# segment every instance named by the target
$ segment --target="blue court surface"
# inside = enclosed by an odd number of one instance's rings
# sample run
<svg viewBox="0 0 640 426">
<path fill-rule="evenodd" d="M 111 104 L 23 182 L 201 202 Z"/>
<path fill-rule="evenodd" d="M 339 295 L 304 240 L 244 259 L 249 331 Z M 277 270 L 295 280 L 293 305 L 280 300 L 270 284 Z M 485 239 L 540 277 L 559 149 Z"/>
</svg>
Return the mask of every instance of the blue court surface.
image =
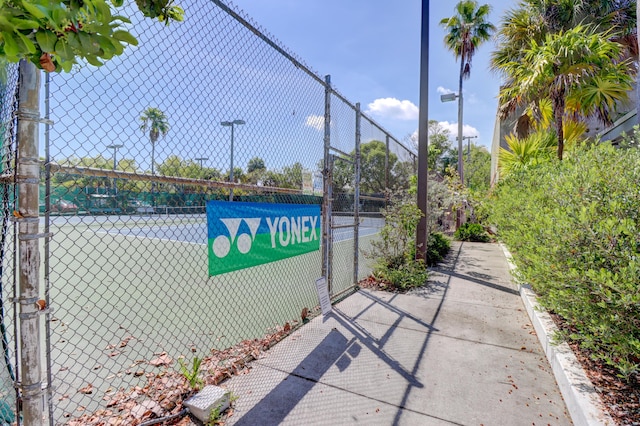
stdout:
<svg viewBox="0 0 640 426">
<path fill-rule="evenodd" d="M 83 223 L 89 225 L 100 225 L 90 227 L 95 233 L 107 233 L 113 235 L 121 235 L 132 237 L 207 245 L 207 232 L 206 217 L 202 215 L 186 215 L 160 216 L 112 216 L 83 218 L 85 217 L 66 218 L 77 224 Z M 366 217 L 360 219 L 359 236 L 364 237 L 376 234 L 384 224 L 384 219 Z M 354 238 L 354 228 L 338 228 L 333 231 L 333 242 L 346 241 Z M 353 223 L 353 217 L 345 216 L 335 216 L 333 223 L 340 226 Z"/>
</svg>

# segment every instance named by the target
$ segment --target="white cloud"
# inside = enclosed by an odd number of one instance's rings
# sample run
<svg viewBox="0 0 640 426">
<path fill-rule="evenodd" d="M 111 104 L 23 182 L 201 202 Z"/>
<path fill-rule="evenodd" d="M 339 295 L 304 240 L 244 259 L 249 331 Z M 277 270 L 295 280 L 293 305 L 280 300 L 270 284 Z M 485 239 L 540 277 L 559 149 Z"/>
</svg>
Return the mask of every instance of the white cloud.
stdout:
<svg viewBox="0 0 640 426">
<path fill-rule="evenodd" d="M 450 123 L 447 121 L 443 121 L 438 124 L 450 132 L 450 137 L 452 140 L 456 140 L 458 135 L 458 123 Z M 463 125 L 463 130 L 462 132 L 463 136 L 479 136 L 480 135 L 479 131 L 475 128 L 469 125 Z"/>
<path fill-rule="evenodd" d="M 437 89 L 437 92 L 442 95 L 455 93 L 456 92 L 450 89 L 446 88 L 445 88 L 441 86 L 440 85 Z"/>
<path fill-rule="evenodd" d="M 324 128 L 324 116 L 316 115 L 311 115 L 306 117 L 306 120 L 305 125 L 313 128 L 321 132 Z"/>
<path fill-rule="evenodd" d="M 367 113 L 372 115 L 401 120 L 417 120 L 419 111 L 417 106 L 408 100 L 400 100 L 393 98 L 381 98 L 375 100 L 368 105 Z"/>
</svg>

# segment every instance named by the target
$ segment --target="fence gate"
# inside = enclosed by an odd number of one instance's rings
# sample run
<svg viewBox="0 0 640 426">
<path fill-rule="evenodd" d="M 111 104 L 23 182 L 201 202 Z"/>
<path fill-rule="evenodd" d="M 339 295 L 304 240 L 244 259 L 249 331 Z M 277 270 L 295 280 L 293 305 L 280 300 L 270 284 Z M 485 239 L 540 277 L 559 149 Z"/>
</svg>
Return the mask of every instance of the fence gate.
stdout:
<svg viewBox="0 0 640 426">
<path fill-rule="evenodd" d="M 335 297 L 353 288 L 358 283 L 359 259 L 359 216 L 360 194 L 360 104 L 352 105 L 331 88 L 330 76 L 325 77 L 326 86 L 324 131 L 325 131 L 323 225 L 323 271 L 328 283 L 330 295 Z"/>
</svg>

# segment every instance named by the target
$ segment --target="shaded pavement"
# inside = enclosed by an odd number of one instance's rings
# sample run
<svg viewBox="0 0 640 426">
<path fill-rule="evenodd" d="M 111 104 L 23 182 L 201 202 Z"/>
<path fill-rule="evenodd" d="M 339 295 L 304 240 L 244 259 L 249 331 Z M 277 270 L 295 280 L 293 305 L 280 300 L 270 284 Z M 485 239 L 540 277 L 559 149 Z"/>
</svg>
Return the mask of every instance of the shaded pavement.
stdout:
<svg viewBox="0 0 640 426">
<path fill-rule="evenodd" d="M 227 424 L 244 425 L 457 425 L 571 425 L 568 414 L 552 373 L 515 286 L 511 283 L 508 264 L 498 244 L 454 243 L 448 262 L 432 272 L 428 286 L 401 295 L 377 291 L 361 290 L 334 306 L 334 312 L 325 317 L 319 316 L 268 351 L 265 356 L 253 363 L 249 374 L 234 377 L 224 384 L 237 398 L 234 412 Z"/>
</svg>

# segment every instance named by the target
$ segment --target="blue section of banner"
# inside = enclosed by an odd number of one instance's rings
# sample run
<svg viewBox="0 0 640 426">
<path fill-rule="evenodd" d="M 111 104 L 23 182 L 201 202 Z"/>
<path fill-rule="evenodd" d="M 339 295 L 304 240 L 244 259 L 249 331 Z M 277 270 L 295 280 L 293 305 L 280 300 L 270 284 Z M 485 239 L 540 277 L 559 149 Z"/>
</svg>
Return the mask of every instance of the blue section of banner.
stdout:
<svg viewBox="0 0 640 426">
<path fill-rule="evenodd" d="M 257 230 L 257 234 L 264 234 L 270 232 L 266 219 L 276 217 L 285 216 L 289 217 L 310 216 L 318 217 L 317 225 L 320 225 L 320 205 L 314 205 L 287 204 L 269 203 L 241 202 L 216 201 L 207 201 L 207 219 L 208 239 L 215 238 L 220 235 L 228 235 L 228 229 L 219 218 L 236 218 L 240 219 L 251 218 L 260 218 L 260 224 Z"/>
</svg>

